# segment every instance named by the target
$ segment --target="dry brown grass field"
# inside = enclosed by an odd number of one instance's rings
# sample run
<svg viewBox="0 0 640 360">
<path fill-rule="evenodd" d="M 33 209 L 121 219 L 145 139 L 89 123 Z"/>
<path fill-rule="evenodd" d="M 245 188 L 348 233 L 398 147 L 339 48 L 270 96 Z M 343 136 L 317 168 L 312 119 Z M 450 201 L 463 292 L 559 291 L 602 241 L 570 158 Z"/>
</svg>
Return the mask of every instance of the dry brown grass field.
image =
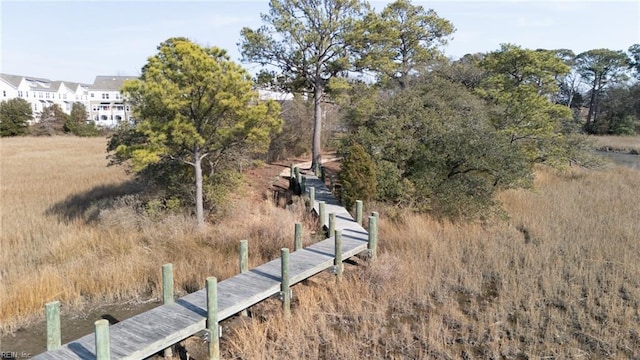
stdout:
<svg viewBox="0 0 640 360">
<path fill-rule="evenodd" d="M 237 273 L 236 254 L 240 239 L 249 239 L 250 266 L 256 266 L 279 256 L 279 249 L 292 244 L 294 223 L 299 220 L 299 214 L 278 208 L 269 201 L 244 200 L 240 198 L 230 204 L 226 220 L 212 225 L 202 234 L 195 232 L 192 220 L 182 215 L 174 215 L 158 219 L 140 214 L 127 204 L 133 197 L 129 178 L 120 167 L 108 167 L 105 157 L 106 139 L 65 137 L 35 138 L 1 138 L 0 207 L 1 211 L 0 260 L 0 333 L 9 333 L 42 317 L 44 303 L 55 300 L 61 300 L 63 312 L 72 313 L 97 304 L 142 301 L 159 296 L 161 264 L 173 262 L 177 295 L 202 288 L 207 275 L 223 279 Z M 111 206 L 109 198 L 122 196 L 118 206 Z M 311 241 L 306 231 L 304 241 Z"/>
<path fill-rule="evenodd" d="M 499 195 L 508 218 L 470 224 L 440 222 L 415 214 L 394 215 L 394 222 L 381 210 L 379 260 L 346 266 L 344 281 L 335 287 L 332 275 L 325 273 L 294 287 L 294 306 L 290 320 L 281 318 L 278 303 L 270 300 L 251 309 L 252 317 L 235 319 L 224 329 L 221 347 L 225 359 L 317 358 L 334 359 L 382 358 L 386 359 L 467 358 L 497 359 L 640 358 L 640 174 L 636 170 L 614 167 L 602 171 L 538 169 L 535 190 L 510 190 Z M 139 215 L 127 206 L 112 210 L 105 201 L 96 209 L 84 206 L 86 200 L 126 193 L 128 177 L 118 168 L 105 168 L 104 139 L 53 138 L 49 139 L 0 139 L 2 159 L 1 188 L 2 228 L 0 242 L 0 322 L 5 333 L 40 316 L 44 302 L 61 299 L 67 312 L 99 302 L 128 301 L 158 296 L 160 265 L 174 262 L 177 285 L 183 292 L 203 286 L 205 276 L 215 275 L 222 279 L 237 272 L 236 249 L 239 239 L 250 239 L 250 267 L 277 256 L 279 247 L 290 246 L 293 225 L 303 214 L 274 207 L 269 201 L 236 199 L 225 220 L 210 226 L 203 236 L 192 231 L 192 221 L 177 215 L 158 220 Z"/>
<path fill-rule="evenodd" d="M 640 136 L 595 136 L 593 137 L 596 147 L 599 149 L 607 151 L 614 151 L 618 152 L 640 154 Z"/>
<path fill-rule="evenodd" d="M 368 358 L 401 359 L 538 359 L 601 358 L 640 359 L 640 195 L 640 174 L 633 170 L 618 167 L 602 172 L 577 170 L 561 173 L 545 169 L 538 170 L 535 191 L 517 190 L 501 193 L 500 199 L 509 215 L 509 220 L 477 224 L 457 224 L 437 222 L 419 215 L 407 215 L 395 223 L 382 216 L 380 228 L 381 253 L 376 263 L 347 268 L 345 280 L 335 291 L 327 291 L 326 286 L 333 283 L 329 276 L 317 278 L 294 288 L 296 307 L 289 322 L 276 315 L 268 321 L 257 319 L 246 320 L 228 333 L 222 345 L 226 358 L 246 359 L 297 358 L 347 359 Z"/>
</svg>

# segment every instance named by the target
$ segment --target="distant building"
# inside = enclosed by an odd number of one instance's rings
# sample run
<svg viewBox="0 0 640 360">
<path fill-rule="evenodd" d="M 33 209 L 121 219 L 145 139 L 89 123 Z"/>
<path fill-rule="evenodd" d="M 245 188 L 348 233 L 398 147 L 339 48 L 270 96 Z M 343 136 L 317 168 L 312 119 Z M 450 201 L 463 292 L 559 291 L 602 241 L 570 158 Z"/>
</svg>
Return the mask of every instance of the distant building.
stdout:
<svg viewBox="0 0 640 360">
<path fill-rule="evenodd" d="M 70 114 L 73 102 L 81 102 L 88 108 L 88 91 L 89 85 L 71 82 L 61 81 L 52 81 L 48 79 L 17 75 L 5 74 L 0 73 L 0 101 L 8 100 L 14 98 L 20 98 L 25 100 L 31 104 L 33 115 L 33 122 L 38 122 L 43 109 L 57 103 L 65 113 Z"/>
<path fill-rule="evenodd" d="M 89 105 L 88 110 L 90 114 L 90 119 L 94 121 L 97 125 L 105 127 L 113 127 L 124 121 L 129 122 L 132 118 L 132 111 L 131 106 L 127 104 L 120 91 L 125 81 L 135 79 L 137 77 L 119 76 L 97 76 L 94 81 L 93 85 L 89 86 Z"/>
</svg>

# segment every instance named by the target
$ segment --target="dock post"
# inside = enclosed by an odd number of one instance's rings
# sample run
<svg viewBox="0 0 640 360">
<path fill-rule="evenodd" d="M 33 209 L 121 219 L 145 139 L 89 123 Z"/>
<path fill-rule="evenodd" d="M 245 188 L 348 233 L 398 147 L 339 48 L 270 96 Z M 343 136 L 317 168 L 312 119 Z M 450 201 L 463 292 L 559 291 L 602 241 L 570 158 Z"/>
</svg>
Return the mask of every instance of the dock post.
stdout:
<svg viewBox="0 0 640 360">
<path fill-rule="evenodd" d="M 207 277 L 206 282 L 207 306 L 207 327 L 209 338 L 209 345 L 208 349 L 209 353 L 209 359 L 214 360 L 219 360 L 220 356 L 219 340 L 220 336 L 219 332 L 218 315 L 217 277 Z"/>
<path fill-rule="evenodd" d="M 329 237 L 334 234 L 335 230 L 336 215 L 335 213 L 331 213 L 329 214 L 328 231 Z"/>
<path fill-rule="evenodd" d="M 374 211 L 370 214 L 376 218 L 376 222 L 378 225 L 379 221 L 379 212 Z"/>
<path fill-rule="evenodd" d="M 309 190 L 309 209 L 313 209 L 314 208 L 315 198 L 315 187 L 310 187 Z"/>
<path fill-rule="evenodd" d="M 331 175 L 330 178 L 329 191 L 332 192 L 334 191 L 335 185 L 335 176 L 333 175 Z"/>
<path fill-rule="evenodd" d="M 162 266 L 162 296 L 163 304 L 169 304 L 174 303 L 174 289 L 173 270 L 173 266 L 170 262 Z M 163 352 L 163 356 L 166 358 L 172 358 L 173 356 L 172 348 L 168 346 Z"/>
<path fill-rule="evenodd" d="M 110 360 L 110 352 L 109 329 L 109 321 L 105 319 L 102 319 L 94 322 L 95 332 L 96 360 Z"/>
<path fill-rule="evenodd" d="M 248 271 L 248 241 L 246 240 L 242 240 L 240 241 L 239 252 L 239 269 L 240 273 L 244 273 Z"/>
<path fill-rule="evenodd" d="M 291 295 L 289 273 L 289 248 L 281 248 L 281 286 L 282 306 L 285 318 L 289 318 L 291 314 Z"/>
<path fill-rule="evenodd" d="M 290 163 L 290 179 L 294 179 L 295 178 L 294 171 L 294 164 L 292 163 Z"/>
<path fill-rule="evenodd" d="M 342 279 L 343 270 L 342 255 L 342 237 L 341 230 L 335 230 L 335 250 L 334 265 L 336 273 L 336 281 L 341 283 Z"/>
<path fill-rule="evenodd" d="M 162 266 L 162 288 L 163 304 L 170 304 L 174 302 L 174 289 L 173 270 L 173 266 L 170 262 Z"/>
<path fill-rule="evenodd" d="M 326 179 L 326 168 L 325 166 L 321 166 L 321 171 L 320 178 L 322 182 L 323 185 L 325 185 Z"/>
<path fill-rule="evenodd" d="M 239 269 L 240 273 L 246 273 L 248 270 L 248 241 L 246 240 L 242 240 L 240 241 L 239 252 Z M 248 312 L 246 308 L 240 312 L 241 317 L 242 316 L 248 316 Z"/>
<path fill-rule="evenodd" d="M 46 325 L 47 331 L 47 351 L 55 350 L 61 348 L 61 341 L 60 318 L 60 301 L 53 301 L 46 304 L 45 305 Z"/>
<path fill-rule="evenodd" d="M 302 249 L 302 224 L 300 223 L 295 223 L 294 236 L 294 251 L 297 251 Z"/>
<path fill-rule="evenodd" d="M 363 214 L 363 201 L 361 200 L 356 200 L 356 220 L 358 225 L 362 226 Z"/>
<path fill-rule="evenodd" d="M 368 241 L 368 249 L 370 260 L 375 260 L 377 256 L 378 230 L 377 232 L 377 217 L 373 215 L 369 216 Z"/>
<path fill-rule="evenodd" d="M 301 176 L 301 194 L 306 194 L 306 176 Z"/>
<path fill-rule="evenodd" d="M 294 167 L 294 173 L 296 182 L 300 185 L 301 183 L 301 179 L 300 168 L 298 167 Z"/>
<path fill-rule="evenodd" d="M 319 226 L 320 230 L 322 230 L 326 221 L 326 204 L 324 201 L 320 201 L 319 204 L 319 211 L 318 215 L 319 221 Z"/>
</svg>

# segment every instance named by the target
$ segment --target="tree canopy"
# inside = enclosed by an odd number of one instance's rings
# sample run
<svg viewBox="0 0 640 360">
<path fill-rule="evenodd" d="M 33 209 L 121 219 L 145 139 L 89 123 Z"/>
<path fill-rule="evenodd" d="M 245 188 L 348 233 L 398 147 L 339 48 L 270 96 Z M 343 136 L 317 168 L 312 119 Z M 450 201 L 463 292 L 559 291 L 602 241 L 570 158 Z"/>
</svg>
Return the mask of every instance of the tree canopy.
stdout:
<svg viewBox="0 0 640 360">
<path fill-rule="evenodd" d="M 281 73 L 279 84 L 290 91 L 311 93 L 314 104 L 314 128 L 312 146 L 312 168 L 321 164 L 322 97 L 331 79 L 349 69 L 351 65 L 348 39 L 355 22 L 361 15 L 363 4 L 358 0 L 270 0 L 269 5 L 269 13 L 261 15 L 264 25 L 258 29 L 242 28 L 240 47 L 244 62 L 257 63 L 277 68 Z"/>
<path fill-rule="evenodd" d="M 32 111 L 31 106 L 25 99 L 15 98 L 0 102 L 0 136 L 6 137 L 13 136 L 26 135 L 28 128 L 28 123 L 32 118 Z"/>
<path fill-rule="evenodd" d="M 133 103 L 135 118 L 140 119 L 130 131 L 112 138 L 109 148 L 115 151 L 114 157 L 117 162 L 129 161 L 136 172 L 173 167 L 179 169 L 187 166 L 192 168 L 192 172 L 181 177 L 173 175 L 172 182 L 183 183 L 189 178 L 194 185 L 196 216 L 199 225 L 204 224 L 204 213 L 203 182 L 213 180 L 218 169 L 247 153 L 259 153 L 267 150 L 271 134 L 280 128 L 279 105 L 272 101 L 258 101 L 258 93 L 253 90 L 250 76 L 242 67 L 231 61 L 225 51 L 215 47 L 203 47 L 185 38 L 170 38 L 159 45 L 157 54 L 149 58 L 140 78 L 125 83 L 123 91 L 128 100 Z"/>
<path fill-rule="evenodd" d="M 442 57 L 441 47 L 447 44 L 449 37 L 455 30 L 451 22 L 438 16 L 433 9 L 426 10 L 421 6 L 416 6 L 407 0 L 398 0 L 387 5 L 379 14 L 371 10 L 357 25 L 357 31 L 352 34 L 355 38 L 353 42 L 359 57 L 357 64 L 360 69 L 370 70 L 377 74 L 382 82 L 393 81 L 402 88 L 406 87 L 406 83 L 411 73 L 420 70 L 424 70 L 428 64 Z"/>
</svg>

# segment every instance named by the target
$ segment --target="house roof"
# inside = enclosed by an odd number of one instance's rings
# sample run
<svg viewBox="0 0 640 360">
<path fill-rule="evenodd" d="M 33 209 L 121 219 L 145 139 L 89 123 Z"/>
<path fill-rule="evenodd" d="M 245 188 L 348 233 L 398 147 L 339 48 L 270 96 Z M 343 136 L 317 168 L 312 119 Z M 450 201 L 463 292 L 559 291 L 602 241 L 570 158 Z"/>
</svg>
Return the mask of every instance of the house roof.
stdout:
<svg viewBox="0 0 640 360">
<path fill-rule="evenodd" d="M 96 76 L 93 85 L 90 86 L 89 90 L 94 90 L 119 91 L 122 87 L 123 83 L 127 80 L 137 79 L 137 77 L 129 76 Z"/>
<path fill-rule="evenodd" d="M 15 75 L 0 73 L 0 78 L 9 84 L 16 88 L 19 86 L 21 82 L 24 77 L 23 76 Z"/>
</svg>

